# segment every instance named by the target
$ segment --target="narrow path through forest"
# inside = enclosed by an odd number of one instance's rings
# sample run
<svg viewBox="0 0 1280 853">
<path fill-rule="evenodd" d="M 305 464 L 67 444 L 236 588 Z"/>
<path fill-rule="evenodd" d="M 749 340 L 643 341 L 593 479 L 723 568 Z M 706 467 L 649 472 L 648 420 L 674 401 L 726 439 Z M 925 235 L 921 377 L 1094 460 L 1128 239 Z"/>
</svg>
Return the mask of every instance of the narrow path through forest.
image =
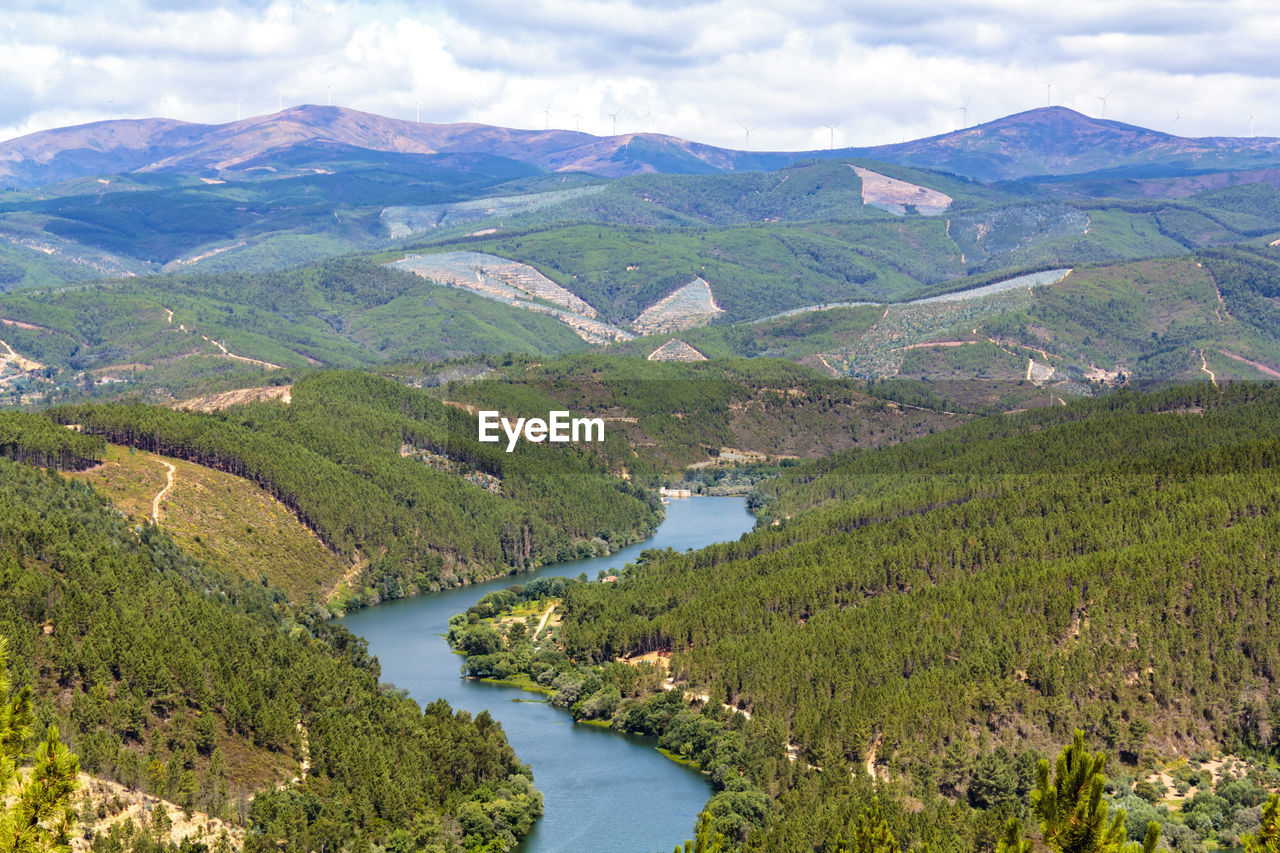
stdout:
<svg viewBox="0 0 1280 853">
<path fill-rule="evenodd" d="M 152 504 L 152 522 L 158 524 L 159 520 L 160 505 L 162 500 L 173 487 L 176 468 L 172 463 L 162 459 L 156 459 L 167 468 L 167 484 L 154 498 Z"/>
<path fill-rule="evenodd" d="M 1207 373 L 1213 386 L 1217 387 L 1216 377 L 1213 371 L 1210 370 L 1207 366 L 1207 362 L 1202 349 L 1198 351 L 1201 359 L 1202 364 L 1201 368 L 1203 372 Z"/>
</svg>

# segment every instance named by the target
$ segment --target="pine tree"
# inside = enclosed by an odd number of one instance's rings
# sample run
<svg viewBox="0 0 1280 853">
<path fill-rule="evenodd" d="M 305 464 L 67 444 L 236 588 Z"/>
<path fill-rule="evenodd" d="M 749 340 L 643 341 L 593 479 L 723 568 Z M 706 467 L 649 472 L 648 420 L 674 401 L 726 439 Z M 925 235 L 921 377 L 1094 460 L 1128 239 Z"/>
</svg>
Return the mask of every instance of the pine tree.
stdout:
<svg viewBox="0 0 1280 853">
<path fill-rule="evenodd" d="M 0 853 L 59 853 L 70 850 L 70 835 L 75 823 L 72 797 L 77 787 L 78 759 L 59 741 L 57 727 L 50 726 L 45 737 L 29 755 L 26 750 L 32 731 L 31 689 L 26 685 L 10 697 L 11 682 L 8 672 L 8 646 L 6 638 L 0 637 Z M 20 768 L 29 759 L 33 767 L 24 775 Z"/>
<path fill-rule="evenodd" d="M 1072 745 L 1063 749 L 1057 761 L 1052 784 L 1047 759 L 1039 763 L 1037 789 L 1031 792 L 1032 810 L 1038 821 L 1044 843 L 1053 853 L 1122 853 L 1137 846 L 1126 844 L 1125 811 L 1119 810 L 1112 816 L 1102 796 L 1106 780 L 1105 773 L 1106 753 L 1090 754 L 1085 747 L 1083 731 L 1076 730 Z M 1032 843 L 1023 837 L 1020 821 L 1011 819 L 997 849 L 998 853 L 1028 853 Z M 1153 853 L 1159 838 L 1159 826 L 1153 822 L 1149 825 L 1141 848 L 1142 853 Z"/>
<path fill-rule="evenodd" d="M 699 819 L 696 829 L 694 840 L 685 840 L 683 847 L 679 846 L 675 847 L 673 853 L 722 853 L 725 849 L 725 837 L 712 829 L 708 820 L 704 816 Z"/>
<path fill-rule="evenodd" d="M 1280 795 L 1273 794 L 1268 800 L 1264 807 L 1261 824 L 1257 833 L 1242 839 L 1243 845 L 1247 853 L 1280 853 Z"/>
<path fill-rule="evenodd" d="M 900 848 L 886 821 L 878 798 L 873 798 L 872 803 L 858 819 L 855 825 L 854 836 L 851 844 L 843 841 L 839 842 L 838 849 L 842 853 L 900 853 Z"/>
</svg>

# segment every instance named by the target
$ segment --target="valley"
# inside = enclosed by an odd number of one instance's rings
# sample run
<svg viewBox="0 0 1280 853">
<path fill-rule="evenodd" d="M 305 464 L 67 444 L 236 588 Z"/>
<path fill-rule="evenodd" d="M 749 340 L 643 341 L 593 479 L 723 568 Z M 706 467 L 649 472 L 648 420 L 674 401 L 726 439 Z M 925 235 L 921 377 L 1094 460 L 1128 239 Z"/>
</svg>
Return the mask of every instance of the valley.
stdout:
<svg viewBox="0 0 1280 853">
<path fill-rule="evenodd" d="M 1189 853 L 1234 848 L 1267 829 L 1269 797 L 1280 792 L 1276 571 L 1280 350 L 1280 141 L 1259 137 L 1185 138 L 1048 106 L 969 126 L 899 145 L 844 148 L 789 152 L 736 151 L 653 133 L 593 134 L 402 121 L 342 107 L 300 106 L 217 126 L 156 119 L 59 128 L 0 144 L 0 627 L 15 685 L 32 687 L 32 726 L 54 724 L 84 773 L 80 848 L 101 853 L 650 850 L 681 842 L 701 852 L 1050 850 L 1035 818 L 1040 764 L 1065 748 L 1109 753 L 1097 801 L 1128 813 L 1123 838 Z M 606 424 L 602 442 L 479 441 L 480 411 L 527 419 L 564 411 Z"/>
</svg>

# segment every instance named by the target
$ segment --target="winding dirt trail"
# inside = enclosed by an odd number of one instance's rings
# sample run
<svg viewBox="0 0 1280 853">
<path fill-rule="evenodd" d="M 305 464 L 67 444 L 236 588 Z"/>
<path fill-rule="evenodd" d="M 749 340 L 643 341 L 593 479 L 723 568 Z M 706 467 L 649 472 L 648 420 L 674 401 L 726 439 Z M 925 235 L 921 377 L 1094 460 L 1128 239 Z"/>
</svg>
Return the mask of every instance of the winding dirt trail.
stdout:
<svg viewBox="0 0 1280 853">
<path fill-rule="evenodd" d="M 154 498 L 152 502 L 152 522 L 158 524 L 159 522 L 160 504 L 163 499 L 174 486 L 174 477 L 176 470 L 175 466 L 171 463 L 162 459 L 156 459 L 167 468 L 167 484 Z"/>
<path fill-rule="evenodd" d="M 201 335 L 202 339 L 214 345 L 220 350 L 222 355 L 228 358 L 260 366 L 266 369 L 272 370 L 281 369 L 280 366 L 265 361 L 242 356 L 230 352 L 223 343 L 212 339 L 205 335 Z"/>
<path fill-rule="evenodd" d="M 1207 366 L 1207 362 L 1202 349 L 1199 352 L 1202 364 L 1201 370 L 1207 374 L 1208 374 L 1211 382 L 1214 387 L 1218 387 L 1215 374 Z"/>
</svg>

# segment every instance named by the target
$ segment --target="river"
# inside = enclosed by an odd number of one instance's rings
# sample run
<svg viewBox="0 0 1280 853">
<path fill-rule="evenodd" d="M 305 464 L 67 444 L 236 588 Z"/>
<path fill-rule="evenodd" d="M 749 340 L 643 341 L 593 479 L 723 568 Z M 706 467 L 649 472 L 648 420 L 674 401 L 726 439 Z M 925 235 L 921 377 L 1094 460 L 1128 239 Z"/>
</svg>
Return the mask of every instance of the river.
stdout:
<svg viewBox="0 0 1280 853">
<path fill-rule="evenodd" d="M 518 757 L 533 768 L 536 786 L 544 795 L 544 815 L 518 849 L 522 853 L 664 853 L 691 835 L 696 815 L 712 792 L 703 774 L 662 757 L 650 739 L 620 735 L 598 727 L 575 724 L 568 713 L 540 701 L 537 694 L 461 678 L 461 657 L 454 655 L 443 638 L 451 615 L 464 611 L 488 592 L 537 577 L 586 575 L 593 581 L 601 569 L 618 569 L 648 548 L 673 548 L 679 551 L 737 539 L 755 523 L 741 498 L 692 498 L 669 503 L 665 519 L 651 538 L 609 556 L 556 564 L 528 573 L 412 599 L 390 602 L 352 613 L 341 622 L 366 640 L 382 666 L 382 679 L 408 691 L 421 705 L 443 696 L 454 708 L 476 713 L 486 709 L 501 723 Z"/>
</svg>

